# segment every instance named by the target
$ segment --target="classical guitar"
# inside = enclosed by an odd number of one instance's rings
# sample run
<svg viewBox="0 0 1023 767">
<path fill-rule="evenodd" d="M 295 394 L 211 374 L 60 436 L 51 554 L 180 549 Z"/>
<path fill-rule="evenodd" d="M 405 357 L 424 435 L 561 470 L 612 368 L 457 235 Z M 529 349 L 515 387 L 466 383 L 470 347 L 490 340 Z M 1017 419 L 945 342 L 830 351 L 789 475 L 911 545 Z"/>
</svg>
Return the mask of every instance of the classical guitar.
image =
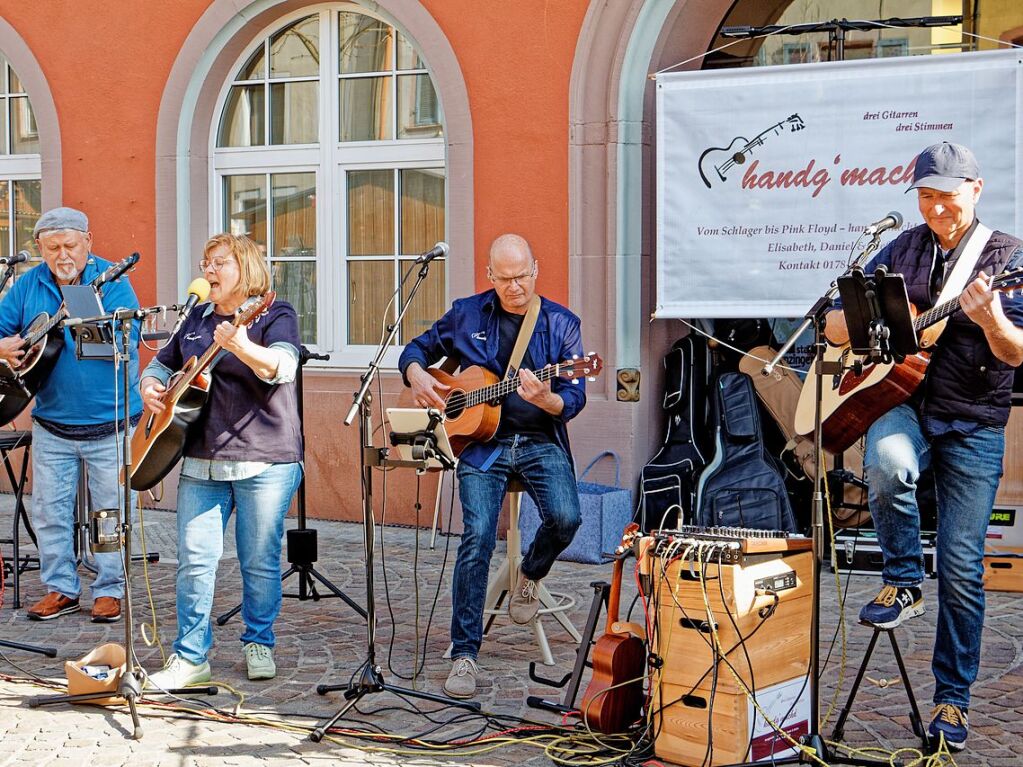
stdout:
<svg viewBox="0 0 1023 767">
<path fill-rule="evenodd" d="M 133 435 L 131 448 L 133 461 L 131 485 L 134 490 L 146 490 L 160 482 L 170 471 L 182 456 L 186 441 L 199 417 L 208 397 L 210 383 L 209 366 L 222 347 L 214 341 L 200 357 L 193 356 L 186 361 L 181 369 L 171 377 L 161 398 L 166 407 L 162 413 L 154 413 L 147 408 Z M 238 312 L 232 324 L 237 327 L 248 326 L 272 305 L 277 295 L 273 290 Z"/>
<path fill-rule="evenodd" d="M 644 641 L 619 621 L 620 596 L 625 558 L 629 555 L 633 542 L 642 535 L 638 524 L 631 523 L 625 528 L 621 546 L 617 549 L 607 607 L 607 623 L 605 632 L 594 644 L 591 658 L 592 677 L 580 703 L 580 715 L 590 728 L 606 734 L 623 732 L 639 717 L 643 699 L 643 681 L 645 674 L 646 650 Z"/>
<path fill-rule="evenodd" d="M 64 335 L 62 323 L 67 314 L 63 302 L 53 316 L 45 312 L 37 314 L 21 334 L 26 342 L 24 355 L 19 363 L 13 367 L 0 360 L 0 380 L 4 392 L 0 397 L 0 426 L 7 424 L 20 414 L 42 387 L 52 371 L 64 347 Z M 109 267 L 88 284 L 97 289 L 106 283 L 119 277 L 134 266 L 140 258 L 139 253 L 134 253 Z"/>
<path fill-rule="evenodd" d="M 798 114 L 793 115 L 771 126 L 750 139 L 740 136 L 735 137 L 727 147 L 710 147 L 703 151 L 698 160 L 698 169 L 701 179 L 708 188 L 713 187 L 709 177 L 708 168 L 712 168 L 719 181 L 724 183 L 727 179 L 727 173 L 736 166 L 744 164 L 755 148 L 762 146 L 767 136 L 782 134 L 787 125 L 790 132 L 795 132 L 805 128 L 805 124 Z"/>
<path fill-rule="evenodd" d="M 503 380 L 488 370 L 479 366 L 470 366 L 454 376 L 432 367 L 427 370 L 434 378 L 451 388 L 445 398 L 445 429 L 453 451 L 457 456 L 470 443 L 476 441 L 485 442 L 492 438 L 497 430 L 500 419 L 502 398 L 516 391 L 520 383 L 518 374 Z M 603 363 L 598 355 L 592 352 L 582 357 L 577 357 L 533 371 L 541 382 L 560 377 L 569 379 L 576 383 L 582 378 L 593 378 L 601 372 Z"/>
<path fill-rule="evenodd" d="M 872 363 L 865 357 L 853 354 L 848 343 L 841 346 L 827 346 L 824 357 L 824 363 L 836 362 L 841 364 L 840 373 L 824 376 L 821 408 L 822 444 L 825 450 L 832 453 L 842 453 L 864 434 L 872 423 L 885 413 L 908 400 L 923 381 L 930 358 L 929 350 L 921 350 L 897 363 Z M 812 434 L 814 426 L 816 371 L 812 365 L 801 390 L 795 416 L 795 433 L 805 435 Z M 959 296 L 920 313 L 912 306 L 913 326 L 917 333 L 952 315 L 960 309 Z M 1023 267 L 1001 273 L 992 279 L 992 290 L 1010 292 L 1023 285 Z"/>
</svg>

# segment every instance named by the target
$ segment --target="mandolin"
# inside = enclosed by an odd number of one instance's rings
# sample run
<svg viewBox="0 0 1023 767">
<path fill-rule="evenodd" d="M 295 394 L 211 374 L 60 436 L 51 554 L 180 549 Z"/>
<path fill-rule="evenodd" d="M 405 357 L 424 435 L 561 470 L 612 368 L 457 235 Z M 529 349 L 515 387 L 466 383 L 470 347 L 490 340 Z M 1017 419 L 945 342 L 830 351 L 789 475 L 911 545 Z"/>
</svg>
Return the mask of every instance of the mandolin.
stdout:
<svg viewBox="0 0 1023 767">
<path fill-rule="evenodd" d="M 625 528 L 621 546 L 617 549 L 607 607 L 608 618 L 605 633 L 596 642 L 591 655 L 592 676 L 580 706 L 580 715 L 590 728 L 606 734 L 623 732 L 639 717 L 643 699 L 643 681 L 645 674 L 646 649 L 644 641 L 619 622 L 620 596 L 625 558 L 630 554 L 631 546 L 642 534 L 637 524 L 631 523 Z"/>
<path fill-rule="evenodd" d="M 520 382 L 518 374 L 503 380 L 489 370 L 479 366 L 472 366 L 454 375 L 432 367 L 426 370 L 434 378 L 451 388 L 445 398 L 444 425 L 453 452 L 457 455 L 472 442 L 485 442 L 491 439 L 497 431 L 501 413 L 500 400 L 517 390 Z M 594 379 L 601 371 L 603 363 L 598 355 L 592 352 L 582 357 L 576 357 L 532 372 L 541 382 L 560 377 L 569 379 L 576 383 L 582 378 Z"/>
<path fill-rule="evenodd" d="M 191 433 L 207 401 L 210 382 L 209 367 L 222 347 L 214 341 L 200 357 L 193 356 L 186 361 L 182 368 L 171 377 L 161 398 L 166 407 L 162 413 L 154 413 L 147 408 L 132 437 L 131 452 L 134 461 L 131 477 L 131 487 L 136 490 L 146 490 L 156 485 L 167 475 L 182 456 L 187 438 Z M 232 323 L 235 327 L 248 326 L 267 310 L 274 302 L 277 293 L 271 291 L 237 314 Z"/>
</svg>

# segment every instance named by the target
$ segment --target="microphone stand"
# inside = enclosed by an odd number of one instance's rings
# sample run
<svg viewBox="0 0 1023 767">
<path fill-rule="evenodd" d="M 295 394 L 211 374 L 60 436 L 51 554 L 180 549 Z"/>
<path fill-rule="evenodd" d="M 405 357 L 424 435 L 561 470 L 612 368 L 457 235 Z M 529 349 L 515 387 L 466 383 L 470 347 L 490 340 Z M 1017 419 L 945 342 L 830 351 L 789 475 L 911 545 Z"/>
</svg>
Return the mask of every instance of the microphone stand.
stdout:
<svg viewBox="0 0 1023 767">
<path fill-rule="evenodd" d="M 821 459 L 823 376 L 841 373 L 841 363 L 824 363 L 826 345 L 824 330 L 825 314 L 829 311 L 838 292 L 838 281 L 836 277 L 828 290 L 808 311 L 803 322 L 789 337 L 775 356 L 762 370 L 763 375 L 770 375 L 775 367 L 806 329 L 812 325 L 814 329 L 814 363 L 816 367 L 813 439 L 818 467 L 815 473 L 811 523 L 812 529 L 813 581 L 810 640 L 810 720 L 807 734 L 801 739 L 802 744 L 816 755 L 816 760 L 810 760 L 802 750 L 791 756 L 773 760 L 770 764 L 785 765 L 819 760 L 825 763 L 840 763 L 865 767 L 880 767 L 889 763 L 869 759 L 830 753 L 820 729 L 820 657 L 821 577 L 824 548 L 823 534 L 825 473 Z M 875 232 L 867 246 L 848 268 L 846 274 L 865 265 L 879 246 L 881 232 Z"/>
<path fill-rule="evenodd" d="M 142 674 L 136 668 L 133 635 L 133 610 L 131 578 L 132 505 L 131 496 L 131 471 L 132 467 L 130 409 L 130 360 L 132 322 L 166 310 L 164 306 L 142 309 L 118 309 L 108 314 L 82 320 L 65 321 L 66 326 L 95 325 L 102 323 L 121 324 L 121 351 L 116 350 L 116 342 L 113 349 L 114 364 L 121 366 L 123 391 L 121 421 L 122 446 L 120 532 L 123 549 L 122 559 L 125 578 L 125 592 L 123 621 L 124 625 L 125 668 L 117 692 L 108 691 L 75 695 L 39 696 L 28 699 L 28 705 L 33 708 L 48 705 L 120 698 L 128 705 L 133 724 L 132 739 L 142 739 L 143 732 L 137 710 L 137 701 L 142 695 Z M 203 694 L 216 695 L 219 688 L 211 686 L 163 691 L 167 693 L 188 695 Z"/>
<path fill-rule="evenodd" d="M 343 690 L 346 703 L 332 718 L 316 727 L 308 738 L 314 742 L 320 742 L 334 724 L 351 710 L 367 694 L 385 691 L 479 712 L 481 708 L 478 702 L 456 700 L 445 696 L 391 685 L 385 681 L 375 653 L 376 612 L 374 593 L 374 516 L 372 494 L 372 475 L 374 468 L 386 466 L 426 469 L 426 461 L 403 461 L 386 459 L 387 450 L 372 447 L 371 399 L 369 389 L 379 370 L 381 361 L 396 336 L 405 315 L 429 270 L 429 260 L 425 260 L 404 304 L 399 300 L 399 313 L 361 379 L 362 383 L 343 422 L 348 427 L 359 415 L 360 462 L 364 534 L 366 593 L 367 653 L 362 665 L 347 685 L 318 685 L 317 694 L 323 695 L 333 691 Z"/>
</svg>

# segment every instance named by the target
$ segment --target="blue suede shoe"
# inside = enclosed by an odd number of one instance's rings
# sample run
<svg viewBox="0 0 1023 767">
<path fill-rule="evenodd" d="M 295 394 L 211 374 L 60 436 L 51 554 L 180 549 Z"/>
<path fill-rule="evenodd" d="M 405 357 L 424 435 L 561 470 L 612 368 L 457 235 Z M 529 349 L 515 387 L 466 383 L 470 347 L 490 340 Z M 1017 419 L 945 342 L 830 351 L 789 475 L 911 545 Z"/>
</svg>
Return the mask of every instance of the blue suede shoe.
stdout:
<svg viewBox="0 0 1023 767">
<path fill-rule="evenodd" d="M 897 587 L 889 585 L 885 585 L 874 600 L 861 609 L 859 619 L 861 623 L 885 630 L 895 628 L 906 620 L 924 613 L 924 608 L 921 589 L 917 587 Z"/>
<path fill-rule="evenodd" d="M 932 712 L 932 718 L 929 728 L 929 734 L 932 740 L 932 747 L 938 749 L 942 738 L 950 751 L 961 751 L 965 746 L 969 728 L 967 711 L 954 704 L 938 704 Z"/>
</svg>

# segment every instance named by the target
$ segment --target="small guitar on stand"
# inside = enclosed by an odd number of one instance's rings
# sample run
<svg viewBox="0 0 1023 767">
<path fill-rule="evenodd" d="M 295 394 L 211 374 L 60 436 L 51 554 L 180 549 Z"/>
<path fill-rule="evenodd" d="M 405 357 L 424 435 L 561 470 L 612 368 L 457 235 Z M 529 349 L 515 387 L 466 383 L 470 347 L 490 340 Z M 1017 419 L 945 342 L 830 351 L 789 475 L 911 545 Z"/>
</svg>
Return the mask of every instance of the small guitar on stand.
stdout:
<svg viewBox="0 0 1023 767">
<path fill-rule="evenodd" d="M 131 483 L 133 490 L 146 490 L 156 485 L 167 475 L 182 456 L 186 441 L 208 398 L 210 382 L 209 367 L 222 347 L 214 341 L 201 356 L 189 358 L 180 370 L 171 377 L 161 398 L 166 407 L 162 413 L 153 413 L 147 408 L 132 438 L 131 453 L 135 460 L 132 470 Z M 277 293 L 270 291 L 239 313 L 231 323 L 236 327 L 247 326 L 272 306 Z"/>
<path fill-rule="evenodd" d="M 604 634 L 595 643 L 591 657 L 593 673 L 580 705 L 580 715 L 590 728 L 608 734 L 623 732 L 639 717 L 643 699 L 643 680 L 645 675 L 646 653 L 645 642 L 631 630 L 631 625 L 619 622 L 620 598 L 625 559 L 629 554 L 633 543 L 643 535 L 637 523 L 630 523 L 625 529 L 621 544 L 616 551 L 607 609 L 608 618 Z"/>
<path fill-rule="evenodd" d="M 821 409 L 822 446 L 827 451 L 834 454 L 843 452 L 865 433 L 873 422 L 890 410 L 908 400 L 923 381 L 930 359 L 930 350 L 922 350 L 898 363 L 872 363 L 867 358 L 852 354 L 850 343 L 839 346 L 828 345 L 824 355 L 824 363 L 841 362 L 841 373 L 826 376 L 823 382 Z M 813 433 L 814 426 L 816 375 L 815 366 L 811 365 L 801 390 L 795 416 L 795 433 L 804 435 Z M 958 311 L 960 298 L 956 297 L 921 313 L 912 306 L 913 327 L 917 334 Z M 1023 266 L 1001 273 L 992 279 L 991 290 L 1010 292 L 1023 286 Z"/>
<path fill-rule="evenodd" d="M 45 312 L 38 313 L 21 335 L 26 340 L 24 356 L 14 368 L 4 362 L 0 363 L 0 426 L 7 424 L 20 414 L 42 387 L 52 371 L 64 347 L 64 331 L 62 323 L 67 316 L 63 302 L 53 316 Z M 133 267 L 140 259 L 139 253 L 134 253 L 109 267 L 88 284 L 98 289 L 103 285 L 118 278 Z"/>
<path fill-rule="evenodd" d="M 429 368 L 427 372 L 450 389 L 445 399 L 445 429 L 453 451 L 456 456 L 471 442 L 486 442 L 494 436 L 499 425 L 501 410 L 500 400 L 516 391 L 520 383 L 518 375 L 502 380 L 492 372 L 479 366 L 472 366 L 454 375 L 435 368 Z M 582 378 L 592 380 L 601 372 L 603 363 L 597 354 L 592 352 L 582 357 L 578 357 L 534 371 L 534 375 L 542 382 L 560 377 L 569 379 L 576 383 Z"/>
</svg>

